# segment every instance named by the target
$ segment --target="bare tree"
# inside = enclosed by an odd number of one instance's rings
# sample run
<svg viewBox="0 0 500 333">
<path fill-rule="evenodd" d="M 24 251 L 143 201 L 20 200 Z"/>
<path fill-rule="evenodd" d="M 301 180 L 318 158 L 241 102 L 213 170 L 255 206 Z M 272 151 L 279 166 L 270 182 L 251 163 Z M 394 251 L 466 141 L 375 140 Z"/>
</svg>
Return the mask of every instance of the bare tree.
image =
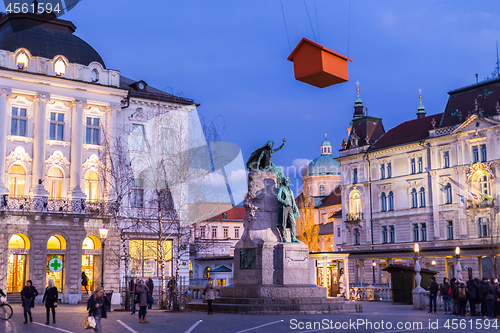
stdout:
<svg viewBox="0 0 500 333">
<path fill-rule="evenodd" d="M 300 215 L 296 220 L 297 226 L 297 238 L 306 244 L 307 244 L 310 252 L 316 250 L 318 247 L 318 239 L 319 227 L 315 224 L 314 213 L 314 198 L 310 195 L 308 186 L 304 185 L 303 187 L 303 191 L 296 200 Z"/>
</svg>

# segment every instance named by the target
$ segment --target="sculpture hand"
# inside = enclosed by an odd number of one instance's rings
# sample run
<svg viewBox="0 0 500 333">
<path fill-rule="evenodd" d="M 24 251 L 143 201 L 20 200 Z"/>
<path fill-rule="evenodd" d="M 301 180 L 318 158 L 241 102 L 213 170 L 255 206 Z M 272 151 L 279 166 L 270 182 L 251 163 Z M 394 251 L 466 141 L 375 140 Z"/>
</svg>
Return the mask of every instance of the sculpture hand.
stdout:
<svg viewBox="0 0 500 333">
<path fill-rule="evenodd" d="M 284 139 L 283 137 L 283 143 L 287 142 L 286 141 L 285 137 Z"/>
</svg>

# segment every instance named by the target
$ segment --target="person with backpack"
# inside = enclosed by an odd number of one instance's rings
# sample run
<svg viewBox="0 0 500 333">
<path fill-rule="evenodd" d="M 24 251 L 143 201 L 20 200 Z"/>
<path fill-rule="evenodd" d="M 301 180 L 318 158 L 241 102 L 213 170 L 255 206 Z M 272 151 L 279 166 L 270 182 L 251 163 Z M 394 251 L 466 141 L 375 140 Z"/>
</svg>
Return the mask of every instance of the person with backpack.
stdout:
<svg viewBox="0 0 500 333">
<path fill-rule="evenodd" d="M 432 313 L 432 307 L 434 304 L 434 313 L 436 313 L 437 304 L 436 303 L 437 298 L 437 294 L 439 290 L 439 286 L 436 282 L 436 280 L 434 276 L 432 277 L 431 278 L 431 283 L 429 287 L 429 293 L 430 291 L 429 298 L 429 313 Z"/>
<path fill-rule="evenodd" d="M 443 301 L 445 314 L 451 313 L 451 305 L 450 307 L 452 289 L 449 283 L 449 282 L 448 278 L 444 277 L 443 282 L 440 287 L 440 293 L 442 297 Z"/>
<path fill-rule="evenodd" d="M 466 307 L 469 293 L 465 283 L 461 280 L 458 280 L 457 286 L 454 291 L 455 295 L 455 299 L 458 305 L 458 315 L 461 316 L 465 317 L 466 313 Z"/>
<path fill-rule="evenodd" d="M 476 311 L 477 297 L 478 299 L 477 284 L 475 280 L 476 279 L 470 279 L 468 282 L 468 286 L 469 294 L 468 298 L 470 307 L 471 316 L 475 316 L 477 315 Z"/>
<path fill-rule="evenodd" d="M 485 290 L 486 288 L 486 295 L 485 299 L 487 308 L 487 314 L 488 318 L 493 319 L 494 311 L 495 304 L 498 298 L 498 296 L 495 292 L 495 288 L 493 288 L 494 278 L 490 278 L 492 279 L 487 283 Z"/>
<path fill-rule="evenodd" d="M 450 285 L 452 289 L 451 292 L 450 297 L 451 295 L 451 302 L 452 314 L 454 315 L 458 314 L 458 300 L 456 299 L 456 295 L 455 291 L 457 287 L 456 281 L 458 280 L 456 278 L 452 278 L 450 281 Z"/>
</svg>

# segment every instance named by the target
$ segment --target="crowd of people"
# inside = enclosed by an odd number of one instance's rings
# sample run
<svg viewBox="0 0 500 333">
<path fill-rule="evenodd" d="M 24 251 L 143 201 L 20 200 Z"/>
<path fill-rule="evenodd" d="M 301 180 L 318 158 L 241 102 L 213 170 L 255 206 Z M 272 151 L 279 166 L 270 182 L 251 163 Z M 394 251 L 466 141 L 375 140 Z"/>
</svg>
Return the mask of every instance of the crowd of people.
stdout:
<svg viewBox="0 0 500 333">
<path fill-rule="evenodd" d="M 443 302 L 443 306 L 445 314 L 454 314 L 465 317 L 468 302 L 471 316 L 479 316 L 491 318 L 496 318 L 500 316 L 500 287 L 496 278 L 471 279 L 466 282 L 460 279 L 453 278 L 450 280 L 445 277 L 441 286 L 437 283 L 435 277 L 432 277 L 429 288 L 429 313 L 436 313 L 437 307 L 437 297 L 441 295 Z"/>
</svg>

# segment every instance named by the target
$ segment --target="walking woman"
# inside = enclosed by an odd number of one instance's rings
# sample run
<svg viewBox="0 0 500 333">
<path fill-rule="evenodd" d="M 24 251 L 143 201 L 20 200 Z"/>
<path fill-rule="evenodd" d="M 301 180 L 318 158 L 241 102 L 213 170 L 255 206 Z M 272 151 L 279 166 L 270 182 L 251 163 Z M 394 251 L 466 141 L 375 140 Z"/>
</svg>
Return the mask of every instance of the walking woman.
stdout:
<svg viewBox="0 0 500 333">
<path fill-rule="evenodd" d="M 215 298 L 214 290 L 213 285 L 213 280 L 210 278 L 208 278 L 208 281 L 205 287 L 203 294 L 204 294 L 208 304 L 208 314 L 213 314 L 212 305 L 212 303 Z"/>
<path fill-rule="evenodd" d="M 82 270 L 81 280 L 81 284 L 84 288 L 85 289 L 87 294 L 88 294 L 88 287 L 87 289 L 88 283 L 88 278 L 85 272 L 83 271 Z"/>
<path fill-rule="evenodd" d="M 31 280 L 27 280 L 26 285 L 22 290 L 21 292 L 22 302 L 24 313 L 24 317 L 25 319 L 24 324 L 28 324 L 28 314 L 30 322 L 32 322 L 32 319 L 31 308 L 34 308 L 34 301 L 36 297 L 37 295 L 38 297 L 38 292 L 34 286 L 33 287 L 32 282 Z"/>
<path fill-rule="evenodd" d="M 52 310 L 53 323 L 54 325 L 56 323 L 56 319 L 55 308 L 57 306 L 58 296 L 58 291 L 56 287 L 53 279 L 49 279 L 43 298 L 42 303 L 44 303 L 46 308 L 46 325 L 49 325 L 49 315 L 51 310 Z"/>
<path fill-rule="evenodd" d="M 148 323 L 148 322 L 145 318 L 146 313 L 147 315 L 147 310 L 148 302 L 147 304 L 148 287 L 145 285 L 143 280 L 139 280 L 139 281 L 136 288 L 136 292 L 138 296 L 139 307 L 139 323 Z"/>
<path fill-rule="evenodd" d="M 87 309 L 89 316 L 93 316 L 96 321 L 95 333 L 101 333 L 101 318 L 107 318 L 106 309 L 107 306 L 110 306 L 110 302 L 105 292 L 103 287 L 97 287 L 95 291 L 92 294 L 88 301 L 87 305 Z"/>
</svg>

